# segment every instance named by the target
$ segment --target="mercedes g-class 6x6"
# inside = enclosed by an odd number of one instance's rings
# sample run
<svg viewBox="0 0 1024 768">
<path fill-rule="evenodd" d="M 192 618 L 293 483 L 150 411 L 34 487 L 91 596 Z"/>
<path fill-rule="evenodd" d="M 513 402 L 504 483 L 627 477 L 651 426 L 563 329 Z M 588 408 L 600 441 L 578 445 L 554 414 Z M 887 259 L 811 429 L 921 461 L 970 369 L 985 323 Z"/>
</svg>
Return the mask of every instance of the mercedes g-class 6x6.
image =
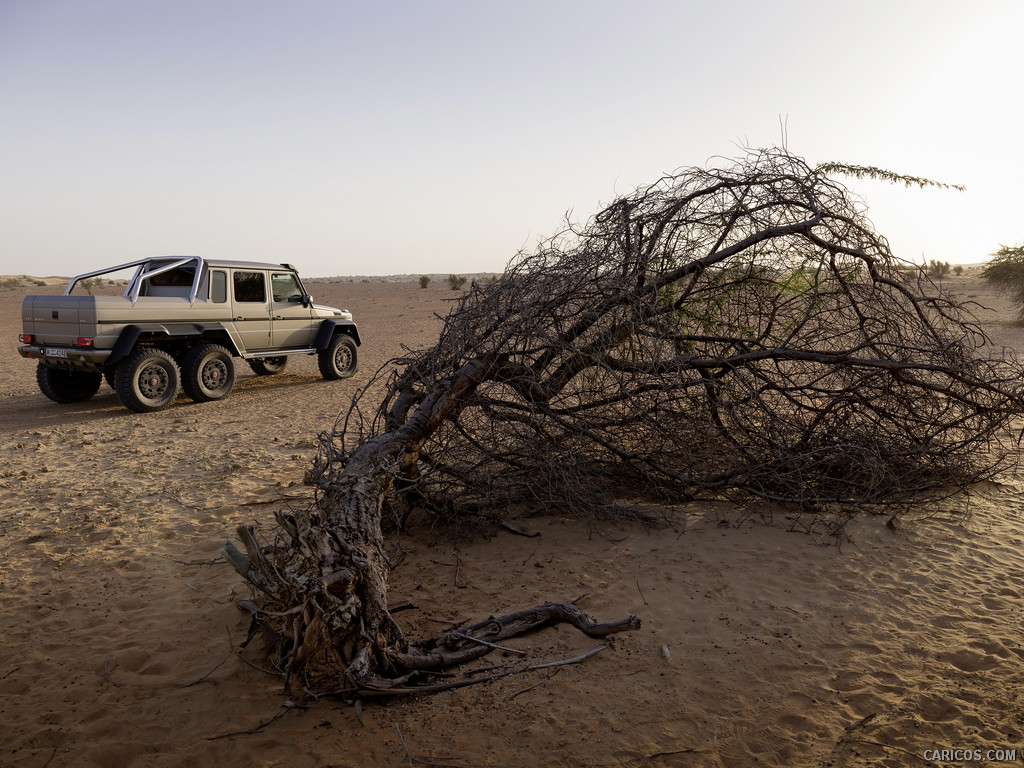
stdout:
<svg viewBox="0 0 1024 768">
<path fill-rule="evenodd" d="M 30 295 L 23 300 L 20 355 L 37 360 L 37 382 L 44 395 L 61 404 L 92 398 L 105 378 L 125 406 L 136 412 L 158 411 L 172 404 L 181 388 L 196 402 L 224 399 L 231 391 L 235 381 L 234 357 L 242 358 L 257 375 L 280 373 L 292 354 L 317 354 L 320 372 L 327 379 L 343 379 L 356 372 L 359 333 L 349 311 L 314 304 L 292 265 L 203 259 L 198 257 L 165 257 L 140 260 L 75 276 L 62 296 Z M 131 268 L 135 270 L 122 296 L 70 295 L 77 283 Z"/>
</svg>

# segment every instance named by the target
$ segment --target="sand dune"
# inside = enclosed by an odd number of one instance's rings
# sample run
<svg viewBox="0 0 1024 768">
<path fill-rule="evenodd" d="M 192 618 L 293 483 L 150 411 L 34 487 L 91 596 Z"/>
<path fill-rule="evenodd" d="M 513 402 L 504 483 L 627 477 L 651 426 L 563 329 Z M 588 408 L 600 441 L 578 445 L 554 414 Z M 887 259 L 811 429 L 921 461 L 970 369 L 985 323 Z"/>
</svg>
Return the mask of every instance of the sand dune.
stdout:
<svg viewBox="0 0 1024 768">
<path fill-rule="evenodd" d="M 968 516 L 954 506 L 934 506 L 895 532 L 874 518 L 854 522 L 844 538 L 792 532 L 784 510 L 763 510 L 767 523 L 721 508 L 676 509 L 672 526 L 594 530 L 558 515 L 526 520 L 536 539 L 500 532 L 491 537 L 448 539 L 418 527 L 399 540 L 406 557 L 392 575 L 392 600 L 410 599 L 419 607 L 396 615 L 410 636 L 434 635 L 448 624 L 586 594 L 579 606 L 603 621 L 639 615 L 643 628 L 614 637 L 603 652 L 583 663 L 427 697 L 354 708 L 332 701 L 287 702 L 278 679 L 261 671 L 258 646 L 234 655 L 249 623 L 234 601 L 247 595 L 239 577 L 216 558 L 240 523 L 272 524 L 273 510 L 308 503 L 309 489 L 300 483 L 318 431 L 329 428 L 357 388 L 391 355 L 432 341 L 453 293 L 443 284 L 334 282 L 315 287 L 316 300 L 353 310 L 363 336 L 360 373 L 352 381 L 323 382 L 312 359 L 297 360 L 280 376 L 259 379 L 241 367 L 236 391 L 224 402 L 195 405 L 184 399 L 160 414 L 137 415 L 124 410 L 106 385 L 87 403 L 59 407 L 36 391 L 33 364 L 16 356 L 22 288 L 0 291 L 3 367 L 0 391 L 1 592 L 6 602 L 0 623 L 0 764 L 16 766 L 278 766 L 282 767 L 409 766 L 409 758 L 461 766 L 588 766 L 923 765 L 925 750 L 1016 750 L 1023 754 L 1024 477 L 1013 471 L 972 493 Z M 599 644 L 564 626 L 510 641 L 536 663 L 576 657 Z M 963 295 L 997 308 L 981 314 L 996 343 L 1024 350 L 1024 334 L 1008 322 L 1008 306 L 970 277 L 948 281 Z"/>
</svg>

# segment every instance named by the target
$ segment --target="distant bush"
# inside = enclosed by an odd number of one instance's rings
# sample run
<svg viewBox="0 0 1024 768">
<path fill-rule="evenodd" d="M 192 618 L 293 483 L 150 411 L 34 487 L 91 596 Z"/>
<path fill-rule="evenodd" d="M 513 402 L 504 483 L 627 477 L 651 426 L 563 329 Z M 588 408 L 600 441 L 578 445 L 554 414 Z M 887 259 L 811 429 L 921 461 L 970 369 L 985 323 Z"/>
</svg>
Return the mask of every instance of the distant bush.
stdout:
<svg viewBox="0 0 1024 768">
<path fill-rule="evenodd" d="M 11 277 L 0 281 L 0 287 L 11 289 L 20 288 L 22 285 L 22 281 L 15 277 Z"/>
<path fill-rule="evenodd" d="M 40 286 L 45 287 L 47 284 L 45 280 L 39 279 L 37 279 L 32 281 L 36 286 Z"/>
<path fill-rule="evenodd" d="M 922 270 L 919 266 L 908 265 L 906 266 L 899 266 L 896 270 L 901 278 L 906 282 L 912 282 L 918 280 Z"/>
<path fill-rule="evenodd" d="M 986 264 L 980 275 L 987 283 L 1001 293 L 1009 294 L 1017 310 L 1019 324 L 1024 324 L 1024 243 L 1012 247 L 1001 245 Z"/>
<path fill-rule="evenodd" d="M 955 275 L 960 276 L 964 273 L 964 266 L 958 264 L 953 267 L 953 271 Z"/>
<path fill-rule="evenodd" d="M 466 283 L 467 279 L 466 277 L 454 274 L 450 274 L 448 277 L 448 281 L 449 285 L 452 290 L 458 290 Z"/>
<path fill-rule="evenodd" d="M 941 279 L 947 276 L 951 269 L 950 263 L 931 260 L 927 268 L 927 274 L 933 278 Z"/>
<path fill-rule="evenodd" d="M 426 289 L 431 281 L 430 277 L 426 275 L 419 276 L 419 285 L 421 289 Z"/>
</svg>

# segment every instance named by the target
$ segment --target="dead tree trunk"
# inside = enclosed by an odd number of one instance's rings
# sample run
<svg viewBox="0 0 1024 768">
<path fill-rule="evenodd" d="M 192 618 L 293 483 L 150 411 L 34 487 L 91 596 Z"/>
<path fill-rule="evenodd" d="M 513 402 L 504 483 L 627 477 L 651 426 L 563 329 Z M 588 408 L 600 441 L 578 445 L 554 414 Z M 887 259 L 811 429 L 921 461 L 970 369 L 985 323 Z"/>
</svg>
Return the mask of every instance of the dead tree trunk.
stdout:
<svg viewBox="0 0 1024 768">
<path fill-rule="evenodd" d="M 410 647 L 387 609 L 388 566 L 382 532 L 384 510 L 416 505 L 433 514 L 456 516 L 498 505 L 554 505 L 586 515 L 630 513 L 630 501 L 646 495 L 667 503 L 704 498 L 794 504 L 821 509 L 903 509 L 929 494 L 951 493 L 998 471 L 1008 459 L 1001 442 L 1011 418 L 1023 411 L 1019 386 L 1024 370 L 1015 360 L 984 355 L 986 339 L 964 307 L 923 279 L 910 280 L 845 189 L 784 151 L 753 153 L 733 168 L 684 170 L 611 206 L 581 230 L 556 239 L 512 263 L 496 285 L 474 286 L 447 319 L 437 346 L 405 357 L 377 385 L 385 390 L 380 404 L 364 415 L 357 397 L 345 426 L 325 436 L 313 469 L 320 491 L 313 508 L 278 519 L 283 539 L 265 556 L 251 528 L 240 531 L 246 554 L 228 545 L 230 560 L 264 598 L 255 618 L 277 638 L 278 657 L 293 687 L 344 692 L 435 690 L 428 673 L 482 654 L 496 641 L 551 621 L 566 621 L 597 635 L 638 626 L 635 617 L 603 626 L 561 603 L 496 619 Z"/>
<path fill-rule="evenodd" d="M 635 616 L 610 624 L 597 624 L 571 604 L 555 603 L 489 620 L 410 649 L 387 607 L 388 562 L 382 532 L 381 510 L 394 481 L 394 469 L 416 460 L 424 441 L 454 413 L 482 380 L 494 377 L 496 362 L 493 355 L 471 360 L 430 394 L 401 425 L 364 443 L 341 472 L 326 483 L 316 512 L 308 511 L 277 519 L 289 539 L 290 555 L 283 568 L 265 558 L 250 526 L 238 531 L 247 553 L 243 554 L 228 541 L 226 549 L 230 562 L 276 607 L 291 606 L 288 610 L 258 611 L 256 620 L 285 619 L 284 630 L 276 633 L 287 683 L 314 658 L 342 674 L 333 683 L 318 676 L 316 683 L 342 693 L 364 692 L 403 693 L 426 690 L 425 684 L 408 685 L 417 673 L 440 670 L 476 659 L 491 651 L 494 643 L 553 623 L 568 622 L 594 638 L 640 626 Z M 304 676 L 304 688 L 313 681 Z"/>
</svg>

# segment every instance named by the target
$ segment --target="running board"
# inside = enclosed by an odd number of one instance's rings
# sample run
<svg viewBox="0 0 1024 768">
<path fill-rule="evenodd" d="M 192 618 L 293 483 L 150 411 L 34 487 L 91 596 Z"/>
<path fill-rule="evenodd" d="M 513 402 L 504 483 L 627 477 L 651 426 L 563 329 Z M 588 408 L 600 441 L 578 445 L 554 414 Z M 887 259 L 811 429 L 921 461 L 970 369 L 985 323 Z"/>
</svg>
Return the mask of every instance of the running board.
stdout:
<svg viewBox="0 0 1024 768">
<path fill-rule="evenodd" d="M 311 348 L 305 348 L 301 349 L 277 350 L 272 351 L 252 352 L 245 353 L 240 356 L 244 359 L 272 358 L 302 354 L 312 355 L 318 353 L 318 350 Z"/>
</svg>

